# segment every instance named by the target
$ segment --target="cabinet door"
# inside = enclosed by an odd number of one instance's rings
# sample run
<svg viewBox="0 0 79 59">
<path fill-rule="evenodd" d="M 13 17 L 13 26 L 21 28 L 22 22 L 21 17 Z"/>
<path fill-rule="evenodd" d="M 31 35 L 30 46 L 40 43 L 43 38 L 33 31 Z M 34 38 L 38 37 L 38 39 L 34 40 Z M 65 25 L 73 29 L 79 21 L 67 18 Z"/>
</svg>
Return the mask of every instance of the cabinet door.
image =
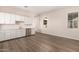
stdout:
<svg viewBox="0 0 79 59">
<path fill-rule="evenodd" d="M 7 31 L 6 32 L 6 38 L 9 39 L 17 38 L 16 33 L 18 33 L 14 31 L 16 30 L 9 30 Z"/>
<path fill-rule="evenodd" d="M 5 14 L 4 18 L 5 22 L 5 24 L 15 24 L 15 16 L 11 14 Z"/>
<path fill-rule="evenodd" d="M 11 36 L 10 31 L 10 30 L 6 30 L 5 32 L 5 36 L 7 40 L 12 38 L 11 37 L 10 34 Z"/>
<path fill-rule="evenodd" d="M 15 20 L 18 21 L 20 20 L 20 16 L 19 15 L 15 15 Z"/>
<path fill-rule="evenodd" d="M 0 13 L 0 24 L 4 24 L 4 16 L 5 14 L 4 13 Z"/>
<path fill-rule="evenodd" d="M 33 20 L 31 18 L 27 17 L 25 17 L 25 24 L 32 24 L 33 22 Z"/>
<path fill-rule="evenodd" d="M 20 33 L 21 35 L 20 36 L 22 37 L 26 35 L 26 30 L 24 29 L 19 30 L 22 31 Z"/>
<path fill-rule="evenodd" d="M 22 37 L 22 30 L 18 30 L 18 37 Z"/>
<path fill-rule="evenodd" d="M 24 16 L 22 16 L 16 15 L 16 21 L 24 21 Z"/>
<path fill-rule="evenodd" d="M 11 14 L 10 17 L 10 24 L 15 24 L 15 15 Z"/>
<path fill-rule="evenodd" d="M 21 35 L 26 36 L 26 29 L 21 30 L 23 31 L 23 34 Z"/>
<path fill-rule="evenodd" d="M 32 24 L 33 23 L 33 19 L 31 18 L 29 18 L 29 24 Z"/>
<path fill-rule="evenodd" d="M 20 16 L 21 20 L 20 18 L 20 21 L 24 21 L 24 16 Z"/>
<path fill-rule="evenodd" d="M 10 35 L 10 37 L 11 39 L 16 38 L 15 30 L 11 30 Z"/>
<path fill-rule="evenodd" d="M 4 31 L 0 31 L 0 41 L 2 41 L 6 40 L 5 36 L 5 32 Z"/>
<path fill-rule="evenodd" d="M 5 12 L 4 19 L 5 24 L 10 24 L 10 14 L 6 13 Z"/>
<path fill-rule="evenodd" d="M 24 22 L 26 24 L 30 23 L 29 22 L 28 20 L 29 20 L 26 16 Z"/>
<path fill-rule="evenodd" d="M 27 28 L 31 28 L 32 26 L 33 20 L 29 18 L 25 18 L 25 20 L 24 24 L 25 24 Z"/>
<path fill-rule="evenodd" d="M 16 34 L 15 32 L 16 36 L 16 38 L 20 37 L 20 33 L 19 30 L 15 30 Z"/>
<path fill-rule="evenodd" d="M 24 29 L 20 29 L 22 30 L 16 30 L 16 35 L 15 33 L 16 37 L 16 38 L 25 36 L 25 32 L 26 33 Z"/>
<path fill-rule="evenodd" d="M 15 22 L 14 18 L 15 18 L 12 14 L 4 13 L 0 13 L 0 24 L 15 24 Z"/>
</svg>

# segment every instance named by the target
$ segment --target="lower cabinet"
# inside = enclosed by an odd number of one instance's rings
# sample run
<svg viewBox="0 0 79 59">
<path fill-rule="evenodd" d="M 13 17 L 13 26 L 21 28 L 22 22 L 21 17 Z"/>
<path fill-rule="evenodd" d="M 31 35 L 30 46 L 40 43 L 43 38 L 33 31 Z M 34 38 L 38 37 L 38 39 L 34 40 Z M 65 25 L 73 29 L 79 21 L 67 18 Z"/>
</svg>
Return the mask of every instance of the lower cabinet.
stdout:
<svg viewBox="0 0 79 59">
<path fill-rule="evenodd" d="M 0 31 L 0 41 L 2 41 L 15 38 L 21 37 L 25 36 L 26 30 L 24 29 L 16 29 L 12 30 L 8 30 Z"/>
<path fill-rule="evenodd" d="M 5 33 L 5 40 L 10 39 L 11 39 L 11 30 L 6 30 Z"/>
<path fill-rule="evenodd" d="M 26 29 L 24 29 L 20 30 L 20 32 L 21 36 L 25 36 L 26 34 Z"/>
<path fill-rule="evenodd" d="M 26 32 L 25 29 L 20 29 L 22 30 L 16 30 L 16 34 L 14 34 L 18 37 L 26 36 L 25 35 Z"/>
<path fill-rule="evenodd" d="M 10 40 L 12 38 L 16 38 L 15 35 L 16 37 L 15 32 L 16 31 L 11 31 L 10 34 Z"/>
<path fill-rule="evenodd" d="M 5 32 L 4 31 L 0 31 L 0 41 L 4 41 L 2 40 L 6 39 L 5 36 Z"/>
</svg>

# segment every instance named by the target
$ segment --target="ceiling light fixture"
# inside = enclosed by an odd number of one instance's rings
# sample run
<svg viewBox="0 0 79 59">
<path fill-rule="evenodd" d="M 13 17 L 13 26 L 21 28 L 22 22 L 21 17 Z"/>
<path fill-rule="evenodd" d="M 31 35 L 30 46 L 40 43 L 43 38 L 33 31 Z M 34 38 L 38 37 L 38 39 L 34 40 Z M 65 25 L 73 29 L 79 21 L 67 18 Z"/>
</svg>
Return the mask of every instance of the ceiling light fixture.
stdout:
<svg viewBox="0 0 79 59">
<path fill-rule="evenodd" d="M 26 8 L 29 6 L 24 6 Z"/>
</svg>

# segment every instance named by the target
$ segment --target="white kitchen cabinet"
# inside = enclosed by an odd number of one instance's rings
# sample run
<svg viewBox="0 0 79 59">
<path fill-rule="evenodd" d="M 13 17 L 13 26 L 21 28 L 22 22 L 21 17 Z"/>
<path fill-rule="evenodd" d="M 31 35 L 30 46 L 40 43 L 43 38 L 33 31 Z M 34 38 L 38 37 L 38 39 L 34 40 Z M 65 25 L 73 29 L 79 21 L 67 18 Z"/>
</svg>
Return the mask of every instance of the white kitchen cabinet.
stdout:
<svg viewBox="0 0 79 59">
<path fill-rule="evenodd" d="M 29 22 L 30 22 L 28 17 L 25 17 L 24 24 L 29 24 Z"/>
<path fill-rule="evenodd" d="M 24 21 L 24 16 L 20 16 L 20 21 Z"/>
<path fill-rule="evenodd" d="M 29 24 L 32 24 L 33 23 L 33 19 L 29 17 Z"/>
<path fill-rule="evenodd" d="M 5 36 L 6 40 L 9 39 L 11 39 L 11 31 L 10 30 L 6 30 L 5 32 Z"/>
<path fill-rule="evenodd" d="M 16 38 L 16 35 L 15 30 L 6 30 L 5 33 L 6 40 Z"/>
<path fill-rule="evenodd" d="M 7 13 L 0 13 L 0 24 L 15 24 L 15 21 L 23 21 L 24 23 L 25 19 L 26 19 L 25 25 L 26 24 L 32 24 L 30 22 L 32 21 L 28 20 L 27 21 L 27 17 L 22 16 L 18 15 L 11 14 Z M 30 18 L 28 18 L 28 19 L 29 19 Z"/>
<path fill-rule="evenodd" d="M 0 24 L 4 24 L 4 16 L 5 14 L 4 13 L 0 13 Z"/>
<path fill-rule="evenodd" d="M 15 15 L 16 17 L 16 21 L 24 21 L 24 16 Z"/>
<path fill-rule="evenodd" d="M 10 24 L 15 24 L 15 15 L 11 14 L 10 17 Z"/>
<path fill-rule="evenodd" d="M 0 33 L 0 41 L 2 41 L 12 39 L 25 36 L 26 30 L 24 29 L 14 29 L 12 30 L 1 30 Z"/>
<path fill-rule="evenodd" d="M 28 17 L 29 18 L 25 18 L 25 20 L 24 24 L 25 24 L 27 28 L 32 28 L 33 22 L 33 20 L 32 19 Z"/>
<path fill-rule="evenodd" d="M 17 29 L 13 30 L 14 32 L 13 37 L 14 35 L 14 38 L 22 37 L 25 36 L 25 32 L 26 34 L 25 29 Z"/>
<path fill-rule="evenodd" d="M 21 29 L 20 32 L 20 36 L 25 36 L 26 30 L 25 29 Z"/>
<path fill-rule="evenodd" d="M 25 32 L 26 33 L 24 29 L 19 29 L 21 30 L 16 30 L 16 34 L 14 34 L 18 37 L 22 37 L 25 36 Z"/>
<path fill-rule="evenodd" d="M 6 13 L 0 13 L 0 24 L 10 24 L 10 14 Z"/>
<path fill-rule="evenodd" d="M 4 18 L 5 24 L 15 24 L 15 16 L 11 14 L 5 14 Z"/>
<path fill-rule="evenodd" d="M 13 35 L 12 30 L 6 30 L 5 33 L 6 40 L 11 39 L 13 39 Z"/>
<path fill-rule="evenodd" d="M 10 24 L 10 19 L 11 21 L 10 17 L 10 14 L 6 13 L 5 12 L 4 19 L 4 24 Z"/>
<path fill-rule="evenodd" d="M 32 25 L 33 21 L 31 18 L 27 17 L 25 17 L 25 22 L 23 23 L 27 24 Z"/>
<path fill-rule="evenodd" d="M 26 29 L 24 29 L 23 28 L 22 33 L 23 31 L 22 36 L 26 36 Z"/>
<path fill-rule="evenodd" d="M 0 31 L 0 41 L 2 41 L 6 39 L 5 36 L 5 32 L 4 31 Z"/>
<path fill-rule="evenodd" d="M 20 16 L 19 15 L 15 15 L 15 20 L 18 21 L 20 20 Z"/>
<path fill-rule="evenodd" d="M 14 30 L 17 32 L 15 34 L 17 38 L 21 36 L 20 35 L 19 30 Z"/>
<path fill-rule="evenodd" d="M 18 37 L 16 36 L 16 32 L 17 31 L 13 30 L 11 32 L 11 39 Z"/>
<path fill-rule="evenodd" d="M 0 24 L 15 24 L 15 19 L 13 18 L 15 18 L 12 14 L 4 13 L 0 13 Z"/>
</svg>

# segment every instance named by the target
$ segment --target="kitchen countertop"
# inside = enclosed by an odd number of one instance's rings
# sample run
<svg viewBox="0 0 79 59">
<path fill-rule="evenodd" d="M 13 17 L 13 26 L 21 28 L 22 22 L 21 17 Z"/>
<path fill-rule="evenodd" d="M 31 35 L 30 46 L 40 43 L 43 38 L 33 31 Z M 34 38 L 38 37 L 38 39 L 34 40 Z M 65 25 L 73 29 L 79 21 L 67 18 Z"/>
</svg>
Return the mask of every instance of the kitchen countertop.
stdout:
<svg viewBox="0 0 79 59">
<path fill-rule="evenodd" d="M 14 29 L 0 29 L 0 31 L 9 30 L 17 30 L 28 29 L 26 28 L 16 28 Z M 28 26 L 28 28 L 29 28 L 29 27 Z M 32 27 L 32 29 L 33 29 L 33 28 Z"/>
</svg>

